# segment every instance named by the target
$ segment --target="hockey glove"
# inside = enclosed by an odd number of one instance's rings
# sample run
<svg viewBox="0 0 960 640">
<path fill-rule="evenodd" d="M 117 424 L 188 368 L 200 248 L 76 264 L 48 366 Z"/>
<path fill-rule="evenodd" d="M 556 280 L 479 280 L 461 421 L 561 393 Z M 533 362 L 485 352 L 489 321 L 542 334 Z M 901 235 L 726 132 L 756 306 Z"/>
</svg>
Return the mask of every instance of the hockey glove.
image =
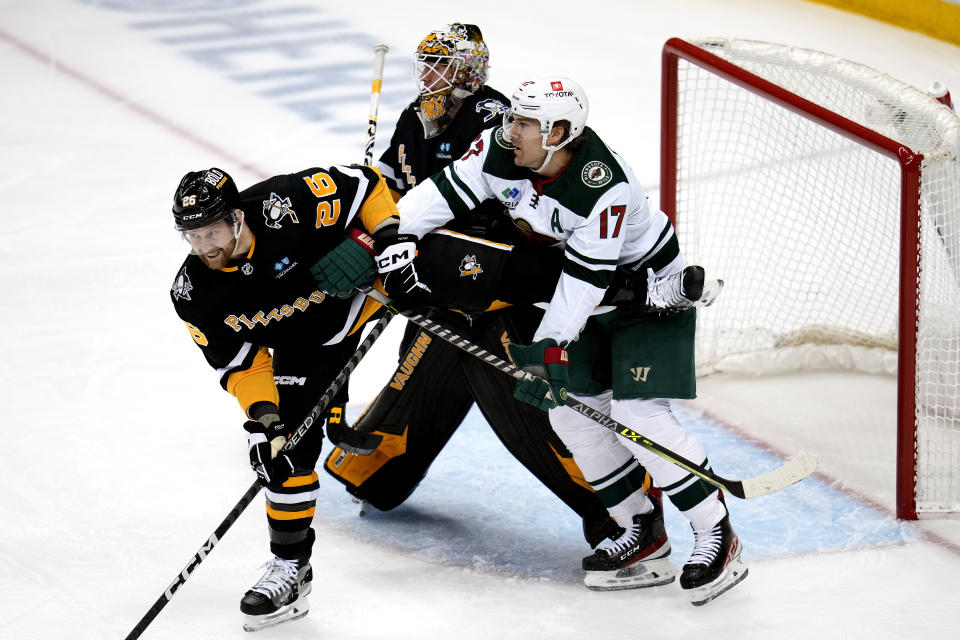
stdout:
<svg viewBox="0 0 960 640">
<path fill-rule="evenodd" d="M 287 453 L 280 451 L 286 442 L 287 430 L 277 414 L 270 413 L 260 416 L 259 420 L 249 420 L 243 425 L 248 434 L 247 438 L 251 467 L 267 485 L 276 487 L 281 485 L 288 479 L 295 469 L 295 465 Z"/>
<path fill-rule="evenodd" d="M 373 254 L 373 238 L 360 230 L 352 229 L 345 240 L 315 263 L 310 269 L 319 289 L 333 295 L 351 294 L 357 287 L 369 285 L 377 275 Z"/>
<path fill-rule="evenodd" d="M 414 260 L 417 254 L 416 236 L 404 234 L 393 236 L 385 241 L 376 258 L 377 266 L 382 277 L 385 290 L 403 308 L 425 303 L 432 290 L 422 279 L 422 274 L 417 270 Z"/>
<path fill-rule="evenodd" d="M 555 340 L 547 338 L 525 347 L 514 343 L 507 344 L 507 351 L 514 364 L 528 375 L 518 381 L 513 394 L 516 398 L 543 410 L 547 410 L 563 404 L 567 395 L 566 388 L 569 382 L 566 350 L 558 346 Z"/>
</svg>

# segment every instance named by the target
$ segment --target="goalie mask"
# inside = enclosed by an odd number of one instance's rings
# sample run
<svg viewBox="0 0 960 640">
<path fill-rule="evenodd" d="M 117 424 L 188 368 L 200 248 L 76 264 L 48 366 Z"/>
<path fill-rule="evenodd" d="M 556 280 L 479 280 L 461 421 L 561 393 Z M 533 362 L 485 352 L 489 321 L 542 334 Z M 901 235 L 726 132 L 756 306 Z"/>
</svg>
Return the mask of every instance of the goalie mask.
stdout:
<svg viewBox="0 0 960 640">
<path fill-rule="evenodd" d="M 435 137 L 447 127 L 464 99 L 485 85 L 488 75 L 489 53 L 479 28 L 471 24 L 453 23 L 433 32 L 424 38 L 418 46 L 414 64 L 415 78 L 418 87 L 419 103 L 417 111 L 427 139 Z"/>
<path fill-rule="evenodd" d="M 585 93 L 578 83 L 564 76 L 546 76 L 535 80 L 522 82 L 511 94 L 511 110 L 504 115 L 503 133 L 507 141 L 511 139 L 511 131 L 515 117 L 523 117 L 536 120 L 540 123 L 541 147 L 548 152 L 546 158 L 538 171 L 547 165 L 555 151 L 565 146 L 581 134 L 584 130 L 589 110 L 589 104 Z M 554 145 L 548 145 L 547 140 L 555 124 L 562 121 L 569 123 L 567 134 L 560 142 Z"/>
</svg>

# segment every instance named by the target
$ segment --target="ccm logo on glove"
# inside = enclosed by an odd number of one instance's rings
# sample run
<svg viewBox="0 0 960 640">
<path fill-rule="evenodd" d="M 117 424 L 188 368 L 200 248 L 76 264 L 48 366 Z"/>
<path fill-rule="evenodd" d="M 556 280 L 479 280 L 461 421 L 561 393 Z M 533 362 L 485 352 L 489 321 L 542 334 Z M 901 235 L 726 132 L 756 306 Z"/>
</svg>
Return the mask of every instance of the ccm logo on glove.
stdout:
<svg viewBox="0 0 960 640">
<path fill-rule="evenodd" d="M 417 249 L 416 236 L 407 234 L 397 236 L 384 247 L 383 251 L 376 256 L 376 262 L 378 270 L 381 274 L 386 273 L 402 268 L 408 264 L 412 263 L 417 254 Z"/>
</svg>

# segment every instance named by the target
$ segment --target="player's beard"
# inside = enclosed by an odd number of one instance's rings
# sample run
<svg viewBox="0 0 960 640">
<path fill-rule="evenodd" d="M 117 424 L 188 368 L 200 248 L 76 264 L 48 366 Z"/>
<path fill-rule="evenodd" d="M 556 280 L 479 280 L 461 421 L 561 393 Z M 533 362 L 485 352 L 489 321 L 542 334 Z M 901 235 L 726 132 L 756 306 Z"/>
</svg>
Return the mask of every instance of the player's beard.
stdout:
<svg viewBox="0 0 960 640">
<path fill-rule="evenodd" d="M 238 240 L 235 237 L 226 247 L 218 248 L 215 254 L 211 252 L 198 254 L 199 257 L 208 268 L 213 269 L 220 269 L 226 266 L 236 248 Z"/>
</svg>

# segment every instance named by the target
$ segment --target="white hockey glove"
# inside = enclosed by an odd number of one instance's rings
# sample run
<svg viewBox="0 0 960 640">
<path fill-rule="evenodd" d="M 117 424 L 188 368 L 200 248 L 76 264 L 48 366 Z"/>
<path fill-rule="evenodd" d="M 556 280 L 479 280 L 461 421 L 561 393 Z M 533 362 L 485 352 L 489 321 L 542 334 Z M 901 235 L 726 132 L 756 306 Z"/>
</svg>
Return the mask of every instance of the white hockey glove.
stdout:
<svg viewBox="0 0 960 640">
<path fill-rule="evenodd" d="M 389 295 L 397 302 L 406 307 L 424 303 L 428 294 L 432 293 L 432 289 L 424 282 L 421 273 L 416 269 L 415 260 L 417 253 L 417 237 L 409 234 L 399 234 L 386 238 L 384 242 L 378 238 L 376 262 L 384 287 Z"/>
</svg>

